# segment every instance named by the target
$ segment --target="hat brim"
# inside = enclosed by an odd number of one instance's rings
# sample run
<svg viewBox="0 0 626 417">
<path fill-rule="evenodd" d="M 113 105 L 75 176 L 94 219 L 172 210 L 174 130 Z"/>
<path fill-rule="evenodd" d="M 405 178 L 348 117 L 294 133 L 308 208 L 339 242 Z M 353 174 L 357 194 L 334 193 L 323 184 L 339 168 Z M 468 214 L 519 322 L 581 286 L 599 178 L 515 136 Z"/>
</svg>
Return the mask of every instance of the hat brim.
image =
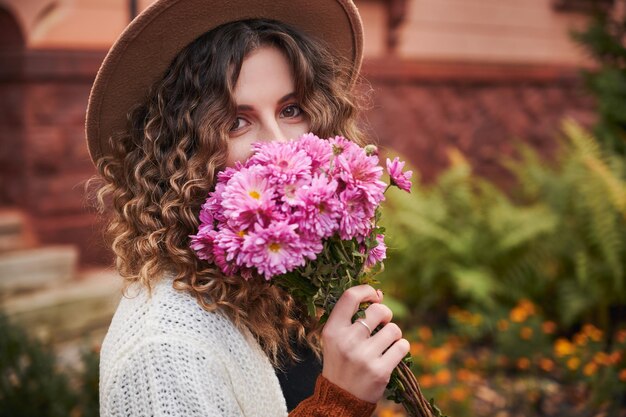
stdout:
<svg viewBox="0 0 626 417">
<path fill-rule="evenodd" d="M 325 42 L 337 54 L 353 64 L 350 75 L 352 83 L 359 72 L 362 59 L 363 37 L 362 23 L 358 11 L 351 0 L 291 0 L 287 1 L 265 0 L 161 0 L 155 2 L 134 19 L 110 49 L 97 73 L 90 95 L 87 109 L 85 129 L 90 156 L 94 162 L 103 155 L 110 153 L 109 138 L 112 134 L 125 129 L 127 113 L 130 108 L 143 100 L 150 86 L 163 76 L 169 65 L 181 49 L 209 30 L 228 22 L 253 18 L 268 18 L 285 22 Z"/>
</svg>

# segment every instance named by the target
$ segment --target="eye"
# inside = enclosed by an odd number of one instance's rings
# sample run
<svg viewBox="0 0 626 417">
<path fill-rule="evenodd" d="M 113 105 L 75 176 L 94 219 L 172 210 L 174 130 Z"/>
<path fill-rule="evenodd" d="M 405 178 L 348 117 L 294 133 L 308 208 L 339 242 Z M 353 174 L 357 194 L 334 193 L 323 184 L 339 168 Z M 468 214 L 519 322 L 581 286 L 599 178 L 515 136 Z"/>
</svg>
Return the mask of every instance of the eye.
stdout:
<svg viewBox="0 0 626 417">
<path fill-rule="evenodd" d="M 302 110 L 299 106 L 295 104 L 291 104 L 284 108 L 281 113 L 281 116 L 289 118 L 294 118 L 300 116 L 302 112 Z"/>
<path fill-rule="evenodd" d="M 236 131 L 244 127 L 247 122 L 244 118 L 238 117 L 237 117 L 233 123 L 230 130 L 231 132 Z"/>
</svg>

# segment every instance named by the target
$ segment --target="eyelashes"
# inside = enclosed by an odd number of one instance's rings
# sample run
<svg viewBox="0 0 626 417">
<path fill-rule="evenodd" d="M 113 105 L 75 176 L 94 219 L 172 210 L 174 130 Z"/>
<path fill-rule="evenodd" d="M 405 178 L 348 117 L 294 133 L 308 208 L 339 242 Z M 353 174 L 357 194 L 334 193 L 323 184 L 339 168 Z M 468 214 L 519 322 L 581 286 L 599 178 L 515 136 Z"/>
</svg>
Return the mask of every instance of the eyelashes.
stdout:
<svg viewBox="0 0 626 417">
<path fill-rule="evenodd" d="M 282 109 L 280 113 L 281 117 L 290 118 L 296 118 L 301 116 L 304 112 L 300 106 L 296 104 L 289 104 Z M 229 132 L 235 132 L 245 127 L 245 123 L 250 123 L 245 117 L 237 116 L 232 124 Z M 285 114 L 285 112 L 291 110 L 293 114 Z M 244 124 L 240 123 L 243 122 Z"/>
</svg>

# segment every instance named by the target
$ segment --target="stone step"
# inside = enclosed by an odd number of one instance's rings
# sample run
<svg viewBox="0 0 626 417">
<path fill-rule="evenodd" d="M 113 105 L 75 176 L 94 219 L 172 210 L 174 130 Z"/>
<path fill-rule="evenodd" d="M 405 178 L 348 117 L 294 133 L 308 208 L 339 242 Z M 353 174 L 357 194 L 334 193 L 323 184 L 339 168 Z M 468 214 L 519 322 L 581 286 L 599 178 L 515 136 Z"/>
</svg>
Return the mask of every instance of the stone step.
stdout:
<svg viewBox="0 0 626 417">
<path fill-rule="evenodd" d="M 78 249 L 72 245 L 55 245 L 0 253 L 0 295 L 7 296 L 14 293 L 36 290 L 43 287 L 48 287 L 71 280 L 75 274 L 78 258 Z"/>
<path fill-rule="evenodd" d="M 31 293 L 14 296 L 5 300 L 2 307 L 11 320 L 21 325 L 31 334 L 47 342 L 56 344 L 87 336 L 94 332 L 101 334 L 107 329 L 121 296 L 121 287 L 122 281 L 117 273 L 107 270 L 97 270 L 81 271 L 77 279 Z"/>
<path fill-rule="evenodd" d="M 19 250 L 34 246 L 35 242 L 34 236 L 29 230 L 27 216 L 22 212 L 16 209 L 2 208 L 0 211 L 0 252 Z"/>
</svg>

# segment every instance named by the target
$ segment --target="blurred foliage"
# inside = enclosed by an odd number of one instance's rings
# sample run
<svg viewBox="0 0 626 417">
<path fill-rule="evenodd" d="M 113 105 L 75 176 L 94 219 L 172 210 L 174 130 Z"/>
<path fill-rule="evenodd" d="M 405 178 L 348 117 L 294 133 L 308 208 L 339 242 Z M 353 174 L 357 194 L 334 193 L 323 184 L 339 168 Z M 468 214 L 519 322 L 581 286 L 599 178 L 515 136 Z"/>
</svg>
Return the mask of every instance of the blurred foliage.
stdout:
<svg viewBox="0 0 626 417">
<path fill-rule="evenodd" d="M 99 415 L 98 404 L 98 353 L 93 351 L 84 351 L 82 357 L 84 366 L 81 371 L 60 369 L 55 354 L 51 348 L 26 334 L 23 329 L 9 321 L 5 314 L 0 311 L 0 417 L 69 417 L 95 417 Z"/>
<path fill-rule="evenodd" d="M 451 152 L 452 165 L 431 185 L 420 185 L 416 178 L 411 194 L 391 193 L 387 198 L 383 221 L 388 231 L 388 259 L 381 280 L 384 288 L 406 306 L 412 314 L 440 322 L 452 305 L 480 313 L 488 319 L 486 325 L 495 330 L 495 313 L 512 308 L 522 297 L 544 307 L 546 316 L 567 330 L 584 320 L 595 323 L 605 330 L 614 323 L 612 319 L 626 304 L 626 181 L 624 159 L 614 152 L 602 150 L 596 140 L 573 122 L 565 122 L 560 157 L 551 167 L 530 148 L 520 145 L 521 159 L 504 163 L 516 177 L 517 185 L 506 193 L 487 180 L 472 174 L 470 166 L 456 150 Z"/>
<path fill-rule="evenodd" d="M 418 326 L 403 333 L 411 341 L 411 352 L 415 362 L 414 370 L 427 397 L 433 396 L 439 405 L 456 417 L 483 415 L 563 416 L 576 417 L 601 415 L 618 416 L 626 410 L 626 327 L 622 327 L 609 334 L 590 323 L 583 323 L 578 330 L 567 337 L 559 332 L 558 324 L 545 318 L 542 308 L 523 298 L 509 310 L 502 310 L 490 317 L 454 306 L 448 310 L 449 327 Z M 403 416 L 402 411 L 390 404 L 385 404 L 378 416 Z M 488 323 L 494 319 L 497 323 L 496 328 L 492 330 Z M 490 337 L 491 343 L 485 344 L 485 336 Z"/>
<path fill-rule="evenodd" d="M 626 6 L 620 14 L 618 9 L 599 3 L 592 14 L 592 20 L 588 27 L 583 31 L 571 33 L 575 40 L 584 47 L 587 52 L 598 64 L 598 69 L 584 71 L 584 75 L 587 86 L 597 99 L 598 122 L 595 127 L 595 134 L 602 143 L 620 155 L 626 156 Z"/>
</svg>

